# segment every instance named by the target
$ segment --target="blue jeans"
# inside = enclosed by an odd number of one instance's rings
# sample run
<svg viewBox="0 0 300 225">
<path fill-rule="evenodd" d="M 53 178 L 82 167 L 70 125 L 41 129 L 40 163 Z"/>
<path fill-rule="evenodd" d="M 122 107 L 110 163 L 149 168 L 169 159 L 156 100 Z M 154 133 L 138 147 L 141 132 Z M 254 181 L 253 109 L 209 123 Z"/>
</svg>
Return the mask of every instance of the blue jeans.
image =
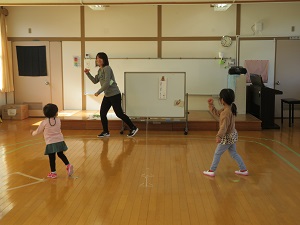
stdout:
<svg viewBox="0 0 300 225">
<path fill-rule="evenodd" d="M 212 164 L 211 165 L 210 170 L 214 171 L 216 170 L 218 165 L 220 161 L 220 159 L 223 153 L 228 149 L 229 152 L 232 158 L 236 161 L 238 165 L 240 170 L 246 170 L 246 167 L 240 155 L 237 153 L 236 148 L 236 143 L 232 144 L 228 144 L 226 145 L 218 144 L 216 149 L 215 152 Z"/>
</svg>

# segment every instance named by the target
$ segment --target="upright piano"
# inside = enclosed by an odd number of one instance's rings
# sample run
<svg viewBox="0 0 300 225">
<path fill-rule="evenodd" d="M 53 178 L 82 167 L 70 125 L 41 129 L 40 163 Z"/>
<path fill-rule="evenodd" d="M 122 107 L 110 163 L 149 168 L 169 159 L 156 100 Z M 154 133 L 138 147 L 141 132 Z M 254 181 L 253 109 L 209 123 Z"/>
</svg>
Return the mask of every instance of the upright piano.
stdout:
<svg viewBox="0 0 300 225">
<path fill-rule="evenodd" d="M 256 74 L 250 74 L 251 85 L 247 86 L 246 95 L 246 112 L 251 114 L 256 117 L 262 121 L 262 129 L 279 129 L 280 127 L 274 122 L 275 108 L 275 95 L 283 94 L 283 92 L 275 89 L 269 88 L 264 86 L 261 76 Z"/>
</svg>

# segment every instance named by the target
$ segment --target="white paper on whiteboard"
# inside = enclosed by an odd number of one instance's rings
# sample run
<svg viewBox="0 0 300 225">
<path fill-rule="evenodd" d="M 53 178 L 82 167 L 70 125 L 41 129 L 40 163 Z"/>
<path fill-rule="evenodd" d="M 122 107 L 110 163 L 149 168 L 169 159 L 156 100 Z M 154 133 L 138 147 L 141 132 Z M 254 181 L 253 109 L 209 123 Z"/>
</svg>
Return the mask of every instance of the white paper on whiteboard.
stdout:
<svg viewBox="0 0 300 225">
<path fill-rule="evenodd" d="M 163 76 L 162 76 L 159 81 L 159 99 L 167 99 L 167 78 L 166 78 Z"/>
</svg>

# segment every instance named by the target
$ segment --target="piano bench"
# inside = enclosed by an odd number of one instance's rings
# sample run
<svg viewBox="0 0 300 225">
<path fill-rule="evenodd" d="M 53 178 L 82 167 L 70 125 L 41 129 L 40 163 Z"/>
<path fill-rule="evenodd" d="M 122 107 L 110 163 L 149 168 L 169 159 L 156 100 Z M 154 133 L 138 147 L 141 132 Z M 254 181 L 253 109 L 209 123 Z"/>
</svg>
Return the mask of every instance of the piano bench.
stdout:
<svg viewBox="0 0 300 225">
<path fill-rule="evenodd" d="M 289 106 L 289 127 L 291 127 L 294 123 L 294 105 L 296 104 L 300 104 L 300 100 L 299 99 L 289 98 L 284 98 L 286 99 L 281 99 L 281 123 L 283 123 L 283 103 L 287 103 Z"/>
</svg>

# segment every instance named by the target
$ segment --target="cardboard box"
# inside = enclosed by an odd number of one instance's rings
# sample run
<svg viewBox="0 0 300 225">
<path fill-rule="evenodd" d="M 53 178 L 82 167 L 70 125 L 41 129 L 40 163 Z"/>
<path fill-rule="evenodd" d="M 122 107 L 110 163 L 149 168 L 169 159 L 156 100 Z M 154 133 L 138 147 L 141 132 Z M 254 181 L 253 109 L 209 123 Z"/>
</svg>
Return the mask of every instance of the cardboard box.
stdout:
<svg viewBox="0 0 300 225">
<path fill-rule="evenodd" d="M 8 104 L 10 105 L 6 105 L 2 106 L 2 119 L 4 120 L 8 119 L 15 120 L 22 120 L 28 118 L 28 105 L 26 104 Z"/>
</svg>

